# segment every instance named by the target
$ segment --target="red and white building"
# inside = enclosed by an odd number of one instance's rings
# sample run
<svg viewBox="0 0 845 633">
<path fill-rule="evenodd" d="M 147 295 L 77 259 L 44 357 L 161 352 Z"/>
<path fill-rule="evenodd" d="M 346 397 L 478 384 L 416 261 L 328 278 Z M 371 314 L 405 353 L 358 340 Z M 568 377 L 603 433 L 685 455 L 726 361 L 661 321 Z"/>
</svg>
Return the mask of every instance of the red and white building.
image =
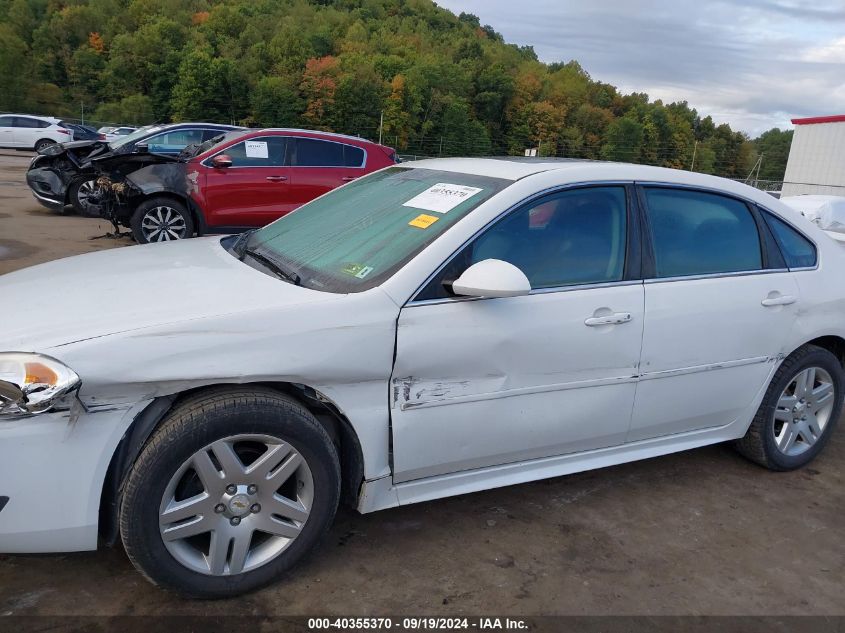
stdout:
<svg viewBox="0 0 845 633">
<path fill-rule="evenodd" d="M 789 196 L 809 194 L 820 194 L 845 196 L 845 115 L 791 119 L 795 129 L 787 164 L 781 196 Z"/>
</svg>

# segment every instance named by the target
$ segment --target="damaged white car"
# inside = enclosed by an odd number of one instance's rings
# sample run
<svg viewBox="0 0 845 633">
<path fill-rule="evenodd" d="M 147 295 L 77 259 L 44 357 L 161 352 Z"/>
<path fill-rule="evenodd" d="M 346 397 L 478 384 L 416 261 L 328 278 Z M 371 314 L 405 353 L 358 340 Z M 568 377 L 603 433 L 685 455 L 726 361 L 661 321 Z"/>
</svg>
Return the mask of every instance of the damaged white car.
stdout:
<svg viewBox="0 0 845 633">
<path fill-rule="evenodd" d="M 443 159 L 393 166 L 337 189 L 253 234 L 104 251 L 33 267 L 0 277 L 3 301 L 0 352 L 0 552 L 48 552 L 89 549 L 121 539 L 133 563 L 154 583 L 189 594 L 215 598 L 253 589 L 272 581 L 308 552 L 329 526 L 342 497 L 364 512 L 560 475 L 732 440 L 742 454 L 774 471 L 798 468 L 817 456 L 829 439 L 842 408 L 845 349 L 845 249 L 814 225 L 767 195 L 744 185 L 708 176 L 652 167 L 575 161 Z"/>
</svg>

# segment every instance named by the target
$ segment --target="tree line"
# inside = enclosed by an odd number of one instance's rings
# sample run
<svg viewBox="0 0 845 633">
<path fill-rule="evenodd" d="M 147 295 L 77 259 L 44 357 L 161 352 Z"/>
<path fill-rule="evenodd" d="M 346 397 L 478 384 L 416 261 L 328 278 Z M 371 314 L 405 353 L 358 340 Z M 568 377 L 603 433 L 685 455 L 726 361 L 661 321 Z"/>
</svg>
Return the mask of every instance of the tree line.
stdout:
<svg viewBox="0 0 845 633">
<path fill-rule="evenodd" d="M 761 153 L 760 178 L 782 179 L 791 133 L 774 129 L 754 140 L 697 112 L 685 102 L 665 104 L 640 93 L 622 94 L 612 85 L 594 79 L 576 62 L 543 64 L 530 46 L 510 45 L 493 29 L 466 12 L 457 16 L 427 0 L 0 0 L 0 77 L 4 77 L 0 109 L 78 118 L 83 109 L 91 120 L 136 124 L 185 120 L 231 122 L 251 126 L 302 126 L 379 138 L 402 153 L 432 156 L 520 154 L 535 147 L 540 155 L 626 161 L 687 169 L 741 179 L 751 174 Z"/>
</svg>

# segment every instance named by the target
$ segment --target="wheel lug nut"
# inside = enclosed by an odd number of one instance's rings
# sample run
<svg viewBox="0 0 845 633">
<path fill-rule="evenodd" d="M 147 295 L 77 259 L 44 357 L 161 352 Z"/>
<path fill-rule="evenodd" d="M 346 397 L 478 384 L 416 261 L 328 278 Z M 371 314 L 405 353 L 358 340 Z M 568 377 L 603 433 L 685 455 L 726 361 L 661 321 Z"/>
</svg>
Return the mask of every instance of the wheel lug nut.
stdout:
<svg viewBox="0 0 845 633">
<path fill-rule="evenodd" d="M 215 507 L 215 512 L 218 513 L 223 513 L 225 509 L 225 506 L 221 503 L 222 504 L 217 504 Z"/>
<path fill-rule="evenodd" d="M 230 525 L 236 526 L 240 524 L 241 520 L 239 517 L 233 517 L 230 522 L 232 524 Z"/>
<path fill-rule="evenodd" d="M 248 494 L 255 494 L 257 491 L 257 486 L 253 484 L 254 485 L 249 485 L 247 490 Z"/>
<path fill-rule="evenodd" d="M 258 503 L 254 504 L 250 508 L 252 513 L 256 513 L 260 512 L 261 508 L 261 507 Z"/>
<path fill-rule="evenodd" d="M 226 487 L 226 492 L 231 495 L 234 495 L 237 491 L 237 489 L 235 485 L 231 484 Z"/>
</svg>

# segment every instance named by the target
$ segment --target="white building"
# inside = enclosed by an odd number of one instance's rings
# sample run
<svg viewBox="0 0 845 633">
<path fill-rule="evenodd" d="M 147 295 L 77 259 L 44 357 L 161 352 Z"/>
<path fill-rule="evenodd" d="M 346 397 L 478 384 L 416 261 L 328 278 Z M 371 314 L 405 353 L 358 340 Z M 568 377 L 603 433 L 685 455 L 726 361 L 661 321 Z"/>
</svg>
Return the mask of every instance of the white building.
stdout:
<svg viewBox="0 0 845 633">
<path fill-rule="evenodd" d="M 792 119 L 795 129 L 787 164 L 781 196 L 790 196 L 808 194 L 821 194 L 845 196 L 845 115 Z"/>
</svg>

